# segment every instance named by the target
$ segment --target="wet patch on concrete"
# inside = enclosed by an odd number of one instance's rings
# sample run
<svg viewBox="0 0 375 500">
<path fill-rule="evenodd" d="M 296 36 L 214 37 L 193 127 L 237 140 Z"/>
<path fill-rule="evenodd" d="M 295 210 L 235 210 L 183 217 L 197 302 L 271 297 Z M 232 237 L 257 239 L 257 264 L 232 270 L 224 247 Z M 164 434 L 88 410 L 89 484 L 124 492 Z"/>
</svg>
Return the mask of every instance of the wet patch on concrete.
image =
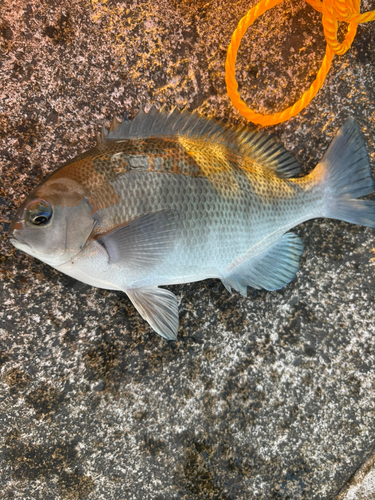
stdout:
<svg viewBox="0 0 375 500">
<path fill-rule="evenodd" d="M 25 401 L 29 406 L 33 408 L 36 414 L 37 418 L 44 418 L 49 417 L 58 411 L 64 400 L 64 394 L 54 387 L 48 383 L 44 383 L 37 387 L 33 390 L 28 393 L 25 397 Z"/>
<path fill-rule="evenodd" d="M 30 383 L 30 376 L 26 373 L 19 369 L 15 368 L 11 368 L 8 372 L 6 372 L 4 377 L 5 381 L 9 388 L 12 394 L 25 391 Z M 4 353 L 2 357 L 3 361 L 8 361 L 9 357 Z"/>
<path fill-rule="evenodd" d="M 45 481 L 57 478 L 58 491 L 62 498 L 69 500 L 79 500 L 84 498 L 94 489 L 94 485 L 93 481 L 90 477 L 80 474 L 76 447 L 79 441 L 63 442 L 59 442 L 53 445 L 41 445 L 23 441 L 21 434 L 16 430 L 14 430 L 6 437 L 4 455 L 5 459 L 10 465 L 12 469 L 12 474 L 15 479 L 25 481 Z M 70 473 L 70 469 L 76 470 Z"/>
<path fill-rule="evenodd" d="M 58 45 L 66 45 L 74 41 L 74 28 L 72 24 L 70 12 L 66 13 L 68 14 L 61 13 L 57 20 L 55 24 L 46 26 L 43 30 L 43 34 L 50 39 L 53 44 Z"/>
</svg>

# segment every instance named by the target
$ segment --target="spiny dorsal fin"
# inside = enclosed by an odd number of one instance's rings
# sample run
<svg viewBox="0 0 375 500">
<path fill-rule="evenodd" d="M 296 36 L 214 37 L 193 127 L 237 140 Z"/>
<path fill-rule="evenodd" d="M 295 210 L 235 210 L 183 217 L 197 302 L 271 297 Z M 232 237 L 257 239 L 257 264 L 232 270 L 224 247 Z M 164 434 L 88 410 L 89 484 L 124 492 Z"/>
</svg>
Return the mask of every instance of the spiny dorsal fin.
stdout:
<svg viewBox="0 0 375 500">
<path fill-rule="evenodd" d="M 246 155 L 262 167 L 270 169 L 280 177 L 286 178 L 296 176 L 300 171 L 300 165 L 297 160 L 270 136 L 260 132 L 250 130 L 245 127 L 227 127 L 220 124 L 215 121 L 184 110 L 180 112 L 176 108 L 169 112 L 162 108 L 159 112 L 153 105 L 147 114 L 141 109 L 134 119 L 130 121 L 125 117 L 122 122 L 113 118 L 109 132 L 103 127 L 102 133 L 97 140 L 103 142 L 130 139 L 154 137 L 183 136 L 219 143 L 232 149 L 237 153 Z"/>
<path fill-rule="evenodd" d="M 279 143 L 275 139 L 268 135 L 260 132 L 250 130 L 245 127 L 241 129 L 237 129 L 240 141 L 240 151 L 244 154 L 250 157 L 258 163 L 269 168 L 277 173 L 280 178 L 288 178 L 297 176 L 301 170 L 301 166 L 294 156 L 290 153 Z"/>
</svg>

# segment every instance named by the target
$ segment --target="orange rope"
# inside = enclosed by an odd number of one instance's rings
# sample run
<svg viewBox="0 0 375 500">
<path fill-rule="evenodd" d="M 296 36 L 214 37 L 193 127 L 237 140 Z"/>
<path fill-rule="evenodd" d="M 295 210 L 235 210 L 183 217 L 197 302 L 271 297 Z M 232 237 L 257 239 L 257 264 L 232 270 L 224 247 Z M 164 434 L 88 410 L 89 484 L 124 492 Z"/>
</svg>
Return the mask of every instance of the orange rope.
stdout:
<svg viewBox="0 0 375 500">
<path fill-rule="evenodd" d="M 332 62 L 334 54 L 342 55 L 350 48 L 356 33 L 358 24 L 375 20 L 375 11 L 360 14 L 360 0 L 306 0 L 314 9 L 322 13 L 322 20 L 324 32 L 327 43 L 325 57 L 314 81 L 310 87 L 295 104 L 280 112 L 268 115 L 257 113 L 247 107 L 246 103 L 241 98 L 238 91 L 238 86 L 235 76 L 235 66 L 238 50 L 242 39 L 248 27 L 252 25 L 257 18 L 284 0 L 262 0 L 242 18 L 233 34 L 228 48 L 225 66 L 227 91 L 232 103 L 242 115 L 250 121 L 264 126 L 268 126 L 283 122 L 296 115 L 310 103 L 323 84 Z M 337 37 L 338 21 L 343 21 L 348 23 L 347 33 L 343 42 L 339 44 Z"/>
</svg>

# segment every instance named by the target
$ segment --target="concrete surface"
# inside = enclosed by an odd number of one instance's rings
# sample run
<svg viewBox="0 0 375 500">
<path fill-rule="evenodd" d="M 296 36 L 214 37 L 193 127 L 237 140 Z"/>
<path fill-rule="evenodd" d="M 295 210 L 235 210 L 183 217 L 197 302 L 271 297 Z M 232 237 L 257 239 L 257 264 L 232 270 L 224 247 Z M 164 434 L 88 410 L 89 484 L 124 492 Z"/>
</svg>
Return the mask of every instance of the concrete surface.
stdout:
<svg viewBox="0 0 375 500">
<path fill-rule="evenodd" d="M 235 500 L 348 499 L 373 498 L 375 403 L 375 279 L 372 261 L 375 231 L 330 220 L 311 221 L 296 229 L 306 247 L 297 277 L 291 284 L 278 292 L 250 291 L 248 299 L 229 293 L 215 280 L 173 287 L 180 301 L 181 328 L 178 342 L 166 342 L 154 333 L 140 318 L 124 294 L 99 290 L 80 284 L 10 247 L 5 232 L 18 204 L 47 173 L 94 144 L 94 133 L 115 114 L 135 114 L 139 107 L 164 104 L 188 108 L 230 123 L 245 123 L 227 99 L 224 82 L 225 52 L 235 26 L 250 4 L 244 0 L 146 0 L 95 2 L 80 0 L 0 0 L 0 230 L 1 309 L 0 314 L 0 483 L 3 499 Z M 261 111 L 281 109 L 294 102 L 316 75 L 325 47 L 319 15 L 302 0 L 283 4 L 260 19 L 243 42 L 237 64 L 243 99 Z M 347 115 L 355 115 L 365 135 L 373 168 L 375 164 L 375 24 L 360 26 L 352 50 L 335 61 L 324 88 L 306 111 L 287 123 L 270 129 L 305 165 L 305 173 L 314 167 Z M 375 9 L 375 1 L 363 3 L 363 10 Z"/>
</svg>

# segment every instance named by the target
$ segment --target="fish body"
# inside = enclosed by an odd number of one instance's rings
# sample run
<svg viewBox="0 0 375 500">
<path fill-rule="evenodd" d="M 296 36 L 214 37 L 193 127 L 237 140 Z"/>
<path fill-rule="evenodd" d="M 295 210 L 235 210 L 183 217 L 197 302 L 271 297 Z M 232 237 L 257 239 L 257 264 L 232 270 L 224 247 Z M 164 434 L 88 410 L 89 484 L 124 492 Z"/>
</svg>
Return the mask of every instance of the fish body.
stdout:
<svg viewBox="0 0 375 500">
<path fill-rule="evenodd" d="M 133 121 L 113 122 L 109 133 L 104 129 L 96 147 L 71 161 L 49 176 L 23 203 L 10 227 L 9 234 L 14 245 L 66 274 L 92 286 L 125 291 L 141 315 L 159 334 L 169 339 L 177 338 L 178 310 L 175 295 L 159 286 L 191 282 L 211 278 L 220 278 L 228 290 L 234 289 L 245 295 L 248 286 L 270 290 L 281 288 L 295 276 L 303 249 L 302 240 L 288 230 L 304 221 L 318 217 L 336 218 L 375 228 L 375 202 L 357 199 L 375 191 L 364 140 L 354 120 L 347 120 L 321 161 L 309 176 L 297 178 L 300 168 L 298 162 L 269 136 L 245 129 L 225 128 L 210 120 L 187 113 L 156 111 L 153 107 L 148 114 L 140 112 Z"/>
</svg>

